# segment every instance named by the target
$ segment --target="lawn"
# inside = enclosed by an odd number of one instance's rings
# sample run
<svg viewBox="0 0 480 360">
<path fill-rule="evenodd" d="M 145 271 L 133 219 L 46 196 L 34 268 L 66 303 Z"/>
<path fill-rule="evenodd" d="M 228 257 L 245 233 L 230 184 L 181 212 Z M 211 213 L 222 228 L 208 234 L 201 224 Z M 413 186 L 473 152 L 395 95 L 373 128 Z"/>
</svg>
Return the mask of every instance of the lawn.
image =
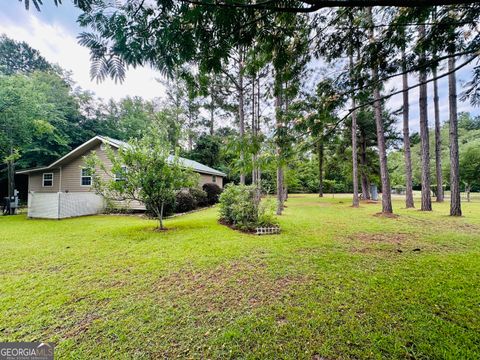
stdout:
<svg viewBox="0 0 480 360">
<path fill-rule="evenodd" d="M 0 218 L 0 341 L 52 341 L 57 343 L 56 358 L 258 358 L 319 359 L 384 358 L 479 359 L 480 352 L 480 203 L 464 204 L 465 218 L 448 218 L 448 204 L 435 205 L 432 213 L 404 209 L 400 199 L 393 202 L 398 218 L 377 217 L 380 204 L 362 204 L 360 209 L 351 209 L 349 197 L 321 198 L 311 195 L 291 195 L 284 215 L 280 218 L 283 234 L 262 237 L 239 233 L 217 223 L 217 208 L 167 220 L 168 232 L 154 232 L 156 222 L 134 216 L 95 216 L 57 221 L 28 220 L 22 215 Z"/>
</svg>

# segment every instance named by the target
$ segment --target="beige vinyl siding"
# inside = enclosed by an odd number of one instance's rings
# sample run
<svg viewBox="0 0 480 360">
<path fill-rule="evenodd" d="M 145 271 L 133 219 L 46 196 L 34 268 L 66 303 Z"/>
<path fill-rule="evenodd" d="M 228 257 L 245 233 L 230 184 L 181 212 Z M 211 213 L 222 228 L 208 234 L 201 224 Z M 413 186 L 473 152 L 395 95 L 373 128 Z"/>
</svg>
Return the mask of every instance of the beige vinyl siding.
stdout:
<svg viewBox="0 0 480 360">
<path fill-rule="evenodd" d="M 87 192 L 91 191 L 91 186 L 81 186 L 81 170 L 85 165 L 84 160 L 84 156 L 88 156 L 91 152 L 95 152 L 99 158 L 101 162 L 105 164 L 106 168 L 109 169 L 112 165 L 101 145 L 97 145 L 94 149 L 88 150 L 83 154 L 73 160 L 67 164 L 62 166 L 62 178 L 61 191 L 66 192 Z M 108 176 L 99 168 L 97 168 L 97 173 L 101 176 Z"/>
<path fill-rule="evenodd" d="M 200 187 L 207 183 L 213 183 L 213 175 L 207 174 L 198 174 L 200 175 L 199 184 Z M 216 180 L 215 185 L 216 183 L 219 187 L 223 188 L 223 177 L 217 176 L 216 175 Z"/>
<path fill-rule="evenodd" d="M 92 152 L 96 153 L 100 160 L 108 170 L 112 166 L 111 162 L 108 158 L 106 152 L 102 149 L 103 145 L 98 144 L 92 148 L 85 151 L 85 152 L 69 162 L 54 170 L 44 171 L 54 173 L 53 187 L 42 187 L 43 172 L 31 173 L 29 177 L 29 191 L 40 192 L 88 192 L 92 191 L 92 186 L 81 186 L 81 169 L 85 166 L 84 157 Z M 213 183 L 213 175 L 200 173 L 199 186 L 201 187 L 204 183 Z M 216 184 L 223 188 L 223 177 L 219 176 L 216 176 Z M 99 168 L 97 168 L 97 174 L 106 178 L 108 175 Z M 140 207 L 143 205 L 135 203 L 129 204 L 135 207 Z"/>
<path fill-rule="evenodd" d="M 60 184 L 60 177 L 59 170 L 45 170 L 47 171 L 34 173 L 30 174 L 29 179 L 29 191 L 42 192 L 58 192 Z M 43 187 L 43 173 L 53 173 L 53 187 Z"/>
</svg>

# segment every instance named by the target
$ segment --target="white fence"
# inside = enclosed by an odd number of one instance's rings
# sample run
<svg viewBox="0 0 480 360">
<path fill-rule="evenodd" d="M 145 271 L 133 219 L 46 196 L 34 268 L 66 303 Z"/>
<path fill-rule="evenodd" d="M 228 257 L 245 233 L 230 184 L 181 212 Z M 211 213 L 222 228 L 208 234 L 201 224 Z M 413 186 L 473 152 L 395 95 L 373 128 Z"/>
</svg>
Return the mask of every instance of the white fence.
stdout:
<svg viewBox="0 0 480 360">
<path fill-rule="evenodd" d="M 103 198 L 93 193 L 83 192 L 85 193 L 64 193 L 60 192 L 56 193 L 42 193 L 30 192 L 28 199 L 28 216 L 32 218 L 38 218 L 59 219 L 80 216 L 97 214 L 102 212 L 105 206 Z"/>
</svg>

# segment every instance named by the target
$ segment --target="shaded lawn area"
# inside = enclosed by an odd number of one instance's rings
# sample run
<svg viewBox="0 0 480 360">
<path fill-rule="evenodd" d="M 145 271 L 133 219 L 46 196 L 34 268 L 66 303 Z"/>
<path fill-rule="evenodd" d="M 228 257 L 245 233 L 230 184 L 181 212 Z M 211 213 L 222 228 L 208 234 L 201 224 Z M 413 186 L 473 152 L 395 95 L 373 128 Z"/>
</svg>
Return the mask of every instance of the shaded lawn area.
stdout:
<svg viewBox="0 0 480 360">
<path fill-rule="evenodd" d="M 368 358 L 432 358 L 473 359 L 480 356 L 480 203 L 464 204 L 465 218 L 448 218 L 448 204 L 434 204 L 434 213 L 401 209 L 403 203 L 399 200 L 394 203 L 398 218 L 375 217 L 381 204 L 362 204 L 360 209 L 351 209 L 349 197 L 319 199 L 316 195 L 292 195 L 281 221 L 282 234 L 261 237 L 238 233 L 217 223 L 217 208 L 167 220 L 168 232 L 153 232 L 156 222 L 132 216 L 93 216 L 59 221 L 27 220 L 24 216 L 0 217 L 0 341 L 52 341 L 57 343 L 56 358 L 303 358 L 307 359 Z"/>
</svg>

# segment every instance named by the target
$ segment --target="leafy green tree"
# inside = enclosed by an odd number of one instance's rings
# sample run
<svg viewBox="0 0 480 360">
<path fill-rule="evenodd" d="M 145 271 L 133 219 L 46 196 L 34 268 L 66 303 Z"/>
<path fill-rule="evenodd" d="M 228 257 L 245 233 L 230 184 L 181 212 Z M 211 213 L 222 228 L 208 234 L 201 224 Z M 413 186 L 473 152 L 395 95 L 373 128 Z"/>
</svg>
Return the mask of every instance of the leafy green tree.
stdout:
<svg viewBox="0 0 480 360">
<path fill-rule="evenodd" d="M 119 114 L 118 123 L 120 135 L 120 138 L 126 140 L 134 138 L 141 138 L 150 127 L 154 121 L 154 113 L 153 104 L 149 101 L 143 100 L 142 98 L 135 96 L 137 97 L 127 97 L 121 100 L 118 105 Z"/>
<path fill-rule="evenodd" d="M 160 230 L 165 229 L 163 225 L 164 209 L 166 204 L 174 199 L 176 193 L 182 189 L 198 185 L 198 179 L 191 169 L 185 168 L 179 160 L 178 156 L 171 155 L 171 146 L 164 131 L 158 127 L 151 127 L 142 139 L 132 139 L 128 146 L 119 149 L 116 154 L 112 149 L 108 153 L 108 157 L 112 164 L 111 170 L 106 168 L 94 153 L 86 157 L 86 163 L 94 179 L 93 187 L 96 192 L 108 199 L 123 199 L 143 202 L 148 209 L 154 213 L 158 220 Z"/>
<path fill-rule="evenodd" d="M 8 196 L 13 196 L 15 185 L 14 177 L 16 164 L 27 147 L 31 145 L 32 141 L 36 136 L 40 136 L 45 133 L 54 131 L 54 127 L 46 121 L 48 105 L 41 93 L 36 92 L 31 78 L 22 75 L 4 76 L 0 75 L 0 145 L 0 155 L 1 163 L 6 165 L 8 181 Z"/>
<path fill-rule="evenodd" d="M 460 177 L 462 181 L 465 185 L 465 189 L 467 196 L 467 201 L 471 202 L 470 201 L 470 193 L 473 186 L 480 186 L 480 141 L 475 142 L 471 143 L 461 149 L 460 156 Z"/>
<path fill-rule="evenodd" d="M 205 135 L 201 135 L 197 140 L 194 148 L 190 151 L 186 153 L 186 157 L 192 160 L 194 160 L 211 167 L 216 168 L 220 167 L 220 151 L 222 144 L 218 136 Z"/>
<path fill-rule="evenodd" d="M 287 190 L 284 185 L 284 167 L 291 154 L 291 145 L 293 141 L 291 130 L 296 113 L 291 111 L 291 104 L 298 95 L 302 78 L 305 73 L 306 64 L 309 60 L 308 47 L 308 29 L 306 25 L 306 18 L 302 16 L 295 16 L 291 14 L 278 14 L 274 20 L 276 25 L 259 40 L 261 52 L 267 55 L 267 59 L 273 66 L 273 79 L 272 94 L 274 98 L 275 118 L 275 130 L 274 134 L 277 154 L 277 215 L 281 215 L 286 198 Z"/>
<path fill-rule="evenodd" d="M 469 131 L 472 130 L 480 130 L 480 116 L 473 117 L 470 113 L 466 112 L 462 112 L 458 114 L 458 123 L 459 129 L 464 129 Z"/>
<path fill-rule="evenodd" d="M 67 81 L 55 72 L 44 72 L 36 71 L 30 75 L 30 79 L 32 87 L 28 91 L 35 92 L 30 95 L 38 97 L 43 102 L 42 111 L 42 117 L 50 128 L 50 131 L 45 131 L 41 134 L 36 134 L 29 146 L 23 149 L 22 157 L 19 161 L 19 165 L 23 168 L 41 166 L 45 165 L 60 157 L 70 150 L 75 141 L 83 142 L 87 139 L 81 137 L 81 117 L 78 106 L 71 92 L 71 87 Z"/>
<path fill-rule="evenodd" d="M 9 75 L 17 74 L 21 73 L 26 74 L 36 71 L 46 71 L 53 70 L 52 65 L 41 55 L 39 51 L 30 47 L 27 43 L 13 40 L 4 35 L 0 35 L 0 74 Z"/>
<path fill-rule="evenodd" d="M 305 141 L 310 145 L 313 141 L 314 147 L 318 161 L 318 192 L 320 197 L 323 197 L 324 162 L 325 158 L 325 147 L 333 139 L 335 134 L 338 130 L 339 120 L 337 114 L 338 110 L 344 103 L 346 99 L 336 96 L 337 90 L 332 79 L 326 79 L 317 85 L 317 90 L 315 96 L 307 96 L 292 106 L 291 110 L 297 113 L 295 124 L 296 130 L 303 134 L 307 134 L 310 138 Z"/>
</svg>

